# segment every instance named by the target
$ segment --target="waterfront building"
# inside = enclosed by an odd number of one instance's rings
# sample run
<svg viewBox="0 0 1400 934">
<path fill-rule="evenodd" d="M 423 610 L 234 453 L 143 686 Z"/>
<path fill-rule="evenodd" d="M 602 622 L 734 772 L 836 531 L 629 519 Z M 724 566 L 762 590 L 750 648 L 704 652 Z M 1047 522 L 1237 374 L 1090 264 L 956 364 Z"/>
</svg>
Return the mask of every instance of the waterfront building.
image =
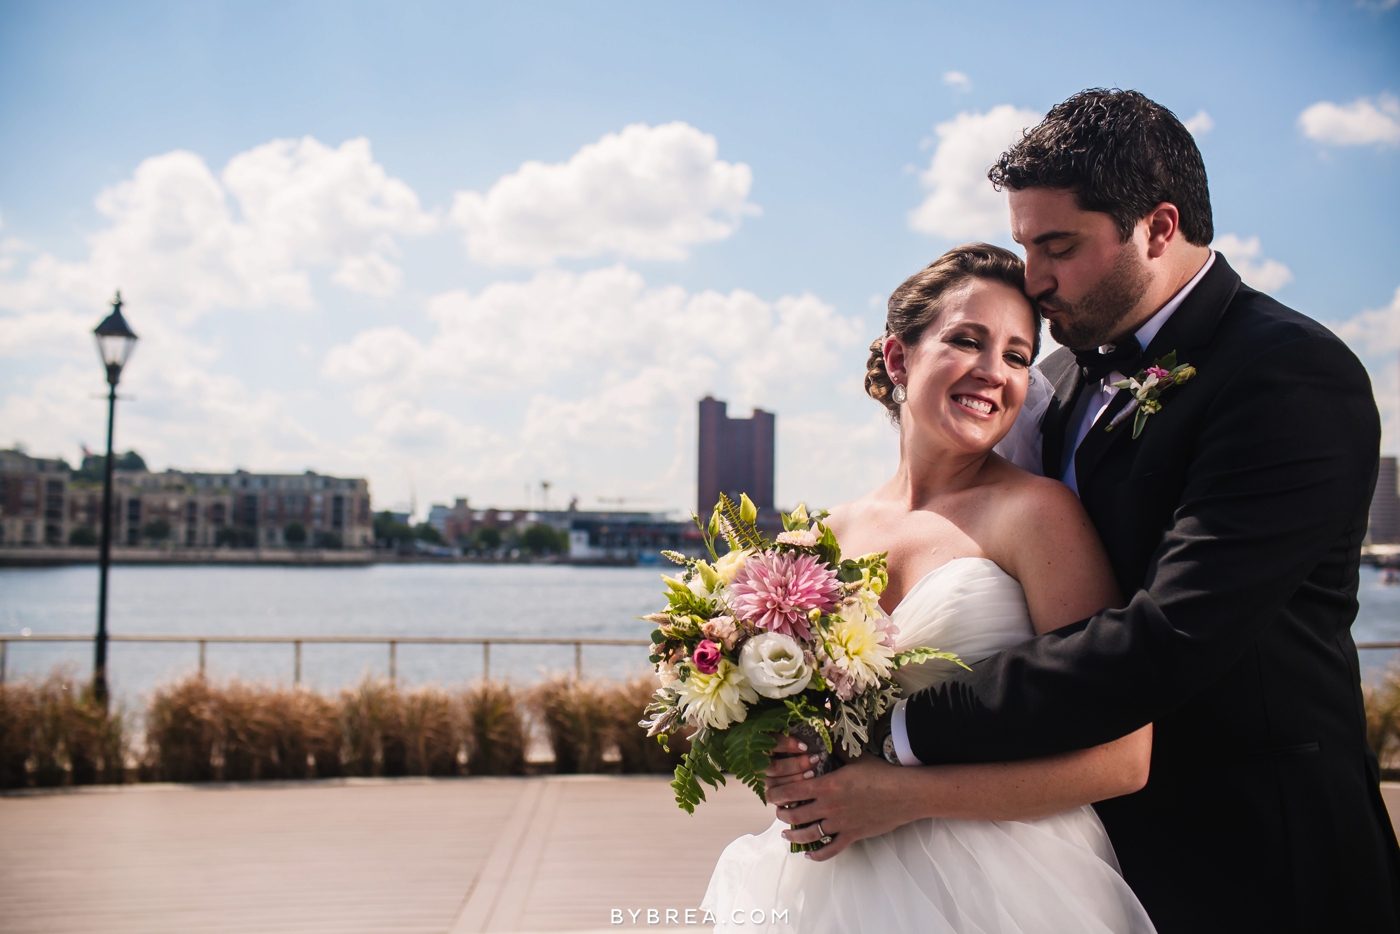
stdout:
<svg viewBox="0 0 1400 934">
<path fill-rule="evenodd" d="M 698 492 L 697 513 L 708 517 L 723 492 L 736 500 L 745 492 L 760 509 L 771 509 L 774 505 L 775 415 L 756 408 L 749 419 L 728 417 L 726 403 L 707 396 L 699 402 L 697 485 Z"/>
<path fill-rule="evenodd" d="M 60 545 L 66 542 L 69 534 L 66 516 L 71 469 L 67 463 L 58 458 L 34 458 L 19 450 L 2 450 L 0 454 L 0 545 Z"/>
<path fill-rule="evenodd" d="M 372 510 L 367 480 L 357 478 L 336 478 L 309 471 L 302 474 L 254 474 L 241 469 L 231 473 L 198 473 L 169 470 L 160 473 L 117 470 L 114 481 L 115 540 L 127 545 L 166 543 L 175 547 L 269 547 L 368 548 L 373 546 Z"/>
<path fill-rule="evenodd" d="M 456 498 L 452 508 L 445 518 L 443 532 L 447 542 L 458 542 L 471 539 L 476 527 L 475 513 L 470 507 L 468 499 L 464 498 Z"/>
<path fill-rule="evenodd" d="M 172 548 L 257 547 L 372 548 L 372 517 L 368 483 L 365 479 L 329 477 L 310 471 L 303 474 L 254 474 L 241 469 L 231 473 L 155 472 L 117 467 L 113 476 L 113 543 L 122 546 L 155 545 Z M 0 451 L 0 546 L 94 545 L 101 535 L 102 482 L 76 473 L 60 458 L 35 458 L 17 450 Z"/>
<path fill-rule="evenodd" d="M 1377 481 L 1370 508 L 1367 541 L 1372 544 L 1391 544 L 1400 542 L 1400 494 L 1397 490 L 1397 457 L 1380 457 Z"/>
<path fill-rule="evenodd" d="M 705 554 L 703 537 L 692 520 L 682 520 L 664 513 L 626 512 L 581 512 L 572 510 L 566 513 L 539 513 L 539 521 L 558 527 L 566 520 L 569 537 L 569 560 L 577 562 L 656 563 L 661 560 L 661 551 L 670 550 L 697 557 Z"/>
</svg>

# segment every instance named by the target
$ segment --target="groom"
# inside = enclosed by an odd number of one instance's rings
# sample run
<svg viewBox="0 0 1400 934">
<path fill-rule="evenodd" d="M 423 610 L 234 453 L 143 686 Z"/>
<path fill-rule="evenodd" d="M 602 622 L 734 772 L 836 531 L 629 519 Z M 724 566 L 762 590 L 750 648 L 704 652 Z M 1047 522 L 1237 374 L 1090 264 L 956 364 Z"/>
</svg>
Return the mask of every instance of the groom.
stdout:
<svg viewBox="0 0 1400 934">
<path fill-rule="evenodd" d="M 891 744 L 905 765 L 1014 760 L 1091 747 L 1155 724 L 1150 779 L 1140 792 L 1096 804 L 1129 883 L 1163 934 L 1215 932 L 1396 932 L 1400 927 L 1400 851 L 1378 785 L 1378 765 L 1367 744 L 1357 653 L 1349 630 L 1357 610 L 1359 553 L 1376 478 L 1380 425 L 1368 377 L 1358 359 L 1326 328 L 1248 287 L 1209 244 L 1214 234 L 1205 169 L 1192 137 L 1174 115 L 1137 92 L 1090 90 L 1061 103 L 990 169 L 991 181 L 1009 193 L 1013 237 L 1026 249 L 1028 289 L 1063 345 L 1040 366 L 1055 388 L 1041 427 L 1044 472 L 1075 488 L 1103 540 L 1128 603 L 1007 650 L 908 700 L 895 714 Z M 1164 391 L 1136 437 L 1131 393 L 1112 386 L 1173 353 L 1197 372 L 1192 380 Z M 840 771 L 787 796 L 809 798 L 825 783 L 838 795 Z"/>
</svg>

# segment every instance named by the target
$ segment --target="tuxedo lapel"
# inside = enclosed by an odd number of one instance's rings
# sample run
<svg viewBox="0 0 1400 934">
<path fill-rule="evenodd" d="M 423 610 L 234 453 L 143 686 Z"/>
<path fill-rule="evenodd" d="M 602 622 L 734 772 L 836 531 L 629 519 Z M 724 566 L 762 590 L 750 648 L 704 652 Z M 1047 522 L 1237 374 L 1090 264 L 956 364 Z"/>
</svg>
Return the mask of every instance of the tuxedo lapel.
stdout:
<svg viewBox="0 0 1400 934">
<path fill-rule="evenodd" d="M 1042 469 L 1045 476 L 1060 479 L 1066 443 L 1066 434 L 1077 396 L 1083 385 L 1083 372 L 1072 353 L 1063 349 L 1054 354 L 1041 365 L 1041 372 L 1052 382 L 1054 393 L 1041 420 L 1042 444 Z"/>
<path fill-rule="evenodd" d="M 1124 408 L 1132 398 L 1130 393 L 1120 390 L 1094 424 L 1075 453 L 1075 466 L 1076 482 L 1081 493 L 1085 490 L 1094 470 L 1103 456 L 1116 441 L 1132 434 L 1132 426 L 1130 422 L 1118 425 L 1112 432 L 1105 429 Z"/>
<path fill-rule="evenodd" d="M 1144 351 L 1143 368 L 1175 350 L 1178 364 L 1191 363 L 1191 351 L 1209 342 L 1226 309 L 1240 287 L 1241 279 L 1218 252 L 1211 268 L 1162 327 Z M 1086 489 L 1097 466 L 1113 445 L 1132 435 L 1132 420 L 1126 420 L 1111 431 L 1106 430 L 1114 417 L 1125 408 L 1132 397 L 1127 391 L 1120 390 L 1086 436 L 1075 455 L 1076 480 L 1081 493 Z M 1166 405 L 1171 395 L 1180 390 L 1173 388 L 1162 398 Z"/>
<path fill-rule="evenodd" d="M 1213 335 L 1225 311 L 1241 285 L 1240 277 L 1227 263 L 1223 255 L 1217 253 L 1210 269 L 1144 350 L 1144 367 L 1173 350 L 1178 351 L 1179 363 L 1188 363 L 1187 353 L 1207 343 Z"/>
</svg>

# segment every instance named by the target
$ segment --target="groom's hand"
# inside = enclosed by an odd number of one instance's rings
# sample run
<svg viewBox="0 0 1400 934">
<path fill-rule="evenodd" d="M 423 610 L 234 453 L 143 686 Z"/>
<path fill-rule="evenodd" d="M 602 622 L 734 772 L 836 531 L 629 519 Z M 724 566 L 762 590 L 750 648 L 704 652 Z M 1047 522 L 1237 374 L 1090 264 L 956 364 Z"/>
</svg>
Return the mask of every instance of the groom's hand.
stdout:
<svg viewBox="0 0 1400 934">
<path fill-rule="evenodd" d="M 806 855 L 817 862 L 831 859 L 857 840 L 886 833 L 917 818 L 918 814 L 908 813 L 906 789 L 901 787 L 901 779 L 909 779 L 909 770 L 894 766 L 871 754 L 866 754 L 848 762 L 846 766 L 823 776 L 807 779 L 797 776 L 777 785 L 769 778 L 768 802 L 775 806 L 778 819 L 791 825 L 808 824 L 812 826 L 790 829 L 782 833 L 789 842 L 808 843 L 818 841 L 824 834 L 834 838 L 827 845 Z"/>
</svg>

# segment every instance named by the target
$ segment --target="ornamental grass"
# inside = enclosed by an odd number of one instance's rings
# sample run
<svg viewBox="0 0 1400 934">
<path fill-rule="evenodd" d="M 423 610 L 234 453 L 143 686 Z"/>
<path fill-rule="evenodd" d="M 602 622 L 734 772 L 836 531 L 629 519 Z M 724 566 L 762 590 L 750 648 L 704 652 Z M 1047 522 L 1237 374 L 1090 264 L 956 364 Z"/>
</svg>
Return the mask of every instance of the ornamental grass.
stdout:
<svg viewBox="0 0 1400 934">
<path fill-rule="evenodd" d="M 547 736 L 554 755 L 554 771 L 559 774 L 603 771 L 605 754 L 616 739 L 610 691 L 600 682 L 582 680 L 570 675 L 556 676 L 537 686 L 531 693 L 532 707 Z"/>
<path fill-rule="evenodd" d="M 1363 686 L 1366 715 L 1367 739 L 1379 762 L 1383 778 L 1389 780 L 1400 778 L 1400 664 L 1390 666 L 1379 683 Z"/>
<path fill-rule="evenodd" d="M 126 778 L 126 738 L 121 714 L 98 702 L 88 686 L 61 670 L 38 684 L 25 682 L 0 685 L 0 788 L 11 788 L 120 783 Z"/>
<path fill-rule="evenodd" d="M 359 776 L 520 775 L 538 771 L 577 772 L 670 773 L 687 747 L 683 737 L 672 737 L 669 753 L 637 726 L 655 686 L 651 675 L 618 684 L 560 676 L 529 689 L 502 682 L 481 682 L 453 692 L 433 686 L 406 689 L 370 677 L 331 696 L 299 687 L 271 687 L 235 680 L 219 683 L 195 675 L 156 690 L 146 706 L 144 740 L 137 768 L 127 771 L 128 741 L 120 714 L 108 714 L 76 680 L 59 674 L 43 682 L 0 685 L 0 788 L 117 782 L 128 780 L 188 782 L 289 780 Z M 555 762 L 531 763 L 526 758 L 532 728 L 546 737 Z"/>
<path fill-rule="evenodd" d="M 525 773 L 525 756 L 528 736 L 523 713 L 524 699 L 510 685 L 499 682 L 484 682 L 465 691 L 461 697 L 462 727 L 466 773 L 472 775 L 519 775 Z"/>
<path fill-rule="evenodd" d="M 668 738 L 669 751 L 638 726 L 657 688 L 655 675 L 645 675 L 611 686 L 609 717 L 614 741 L 617 747 L 621 772 L 635 774 L 672 773 L 689 748 L 688 736 L 692 728 L 684 727 L 682 733 Z"/>
</svg>

